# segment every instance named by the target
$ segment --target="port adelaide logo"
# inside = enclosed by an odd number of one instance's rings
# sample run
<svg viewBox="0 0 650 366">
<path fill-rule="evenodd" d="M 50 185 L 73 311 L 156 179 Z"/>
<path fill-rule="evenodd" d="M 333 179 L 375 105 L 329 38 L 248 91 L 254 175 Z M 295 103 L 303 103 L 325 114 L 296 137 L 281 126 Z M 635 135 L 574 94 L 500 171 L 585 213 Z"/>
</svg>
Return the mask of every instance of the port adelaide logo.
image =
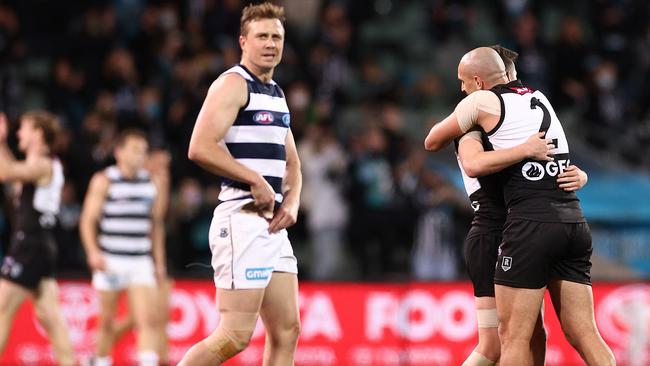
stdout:
<svg viewBox="0 0 650 366">
<path fill-rule="evenodd" d="M 522 166 L 522 175 L 527 179 L 532 181 L 536 181 L 540 180 L 544 177 L 545 173 L 545 168 L 540 163 L 534 162 L 528 162 Z"/>
<path fill-rule="evenodd" d="M 523 176 L 527 179 L 531 181 L 537 181 L 542 179 L 546 174 L 550 177 L 554 177 L 563 172 L 570 164 L 569 159 L 559 159 L 554 161 L 548 161 L 544 166 L 540 163 L 532 161 L 525 163 L 522 167 L 521 171 Z"/>
</svg>

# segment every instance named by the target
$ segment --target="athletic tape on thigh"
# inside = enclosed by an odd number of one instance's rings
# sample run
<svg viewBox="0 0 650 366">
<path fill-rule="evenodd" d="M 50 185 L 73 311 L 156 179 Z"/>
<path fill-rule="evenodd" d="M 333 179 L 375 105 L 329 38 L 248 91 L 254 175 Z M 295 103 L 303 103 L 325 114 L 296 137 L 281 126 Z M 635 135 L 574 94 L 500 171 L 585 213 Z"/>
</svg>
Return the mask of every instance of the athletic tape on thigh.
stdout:
<svg viewBox="0 0 650 366">
<path fill-rule="evenodd" d="M 479 328 L 493 328 L 498 327 L 499 323 L 496 307 L 491 309 L 477 309 L 477 320 Z"/>
</svg>

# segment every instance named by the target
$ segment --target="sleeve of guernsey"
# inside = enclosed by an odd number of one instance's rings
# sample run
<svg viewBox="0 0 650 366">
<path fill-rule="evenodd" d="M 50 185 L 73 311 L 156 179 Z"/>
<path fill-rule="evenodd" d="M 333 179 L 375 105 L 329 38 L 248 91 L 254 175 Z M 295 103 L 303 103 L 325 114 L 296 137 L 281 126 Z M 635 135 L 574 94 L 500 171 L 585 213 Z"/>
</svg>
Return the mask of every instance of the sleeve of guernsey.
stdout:
<svg viewBox="0 0 650 366">
<path fill-rule="evenodd" d="M 500 115 L 501 111 L 501 108 L 499 100 L 496 94 L 490 91 L 484 90 L 480 90 L 467 95 L 462 101 L 458 103 L 454 112 L 458 121 L 461 131 L 466 132 L 478 125 L 478 117 L 480 111 L 495 115 Z"/>
</svg>

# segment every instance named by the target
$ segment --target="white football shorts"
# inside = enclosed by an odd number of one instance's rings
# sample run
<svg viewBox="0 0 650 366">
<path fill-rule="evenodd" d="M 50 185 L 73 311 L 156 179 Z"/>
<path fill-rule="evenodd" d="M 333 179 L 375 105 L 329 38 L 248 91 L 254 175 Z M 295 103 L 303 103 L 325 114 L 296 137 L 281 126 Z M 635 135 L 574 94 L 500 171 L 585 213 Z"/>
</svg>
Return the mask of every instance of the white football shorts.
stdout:
<svg viewBox="0 0 650 366">
<path fill-rule="evenodd" d="M 128 288 L 132 285 L 137 285 L 155 287 L 156 283 L 155 272 L 153 260 L 149 255 L 136 256 L 118 255 L 103 253 L 106 265 L 106 271 L 94 271 L 92 278 L 92 284 L 95 289 L 102 291 L 116 291 Z"/>
<path fill-rule="evenodd" d="M 210 248 L 212 253 L 212 266 L 214 270 L 214 280 L 217 288 L 230 289 L 245 289 L 264 288 L 268 285 L 273 272 L 280 272 L 297 273 L 297 263 L 286 229 L 273 234 L 268 233 L 269 222 L 255 213 L 238 211 L 226 213 L 215 210 L 209 233 Z"/>
</svg>

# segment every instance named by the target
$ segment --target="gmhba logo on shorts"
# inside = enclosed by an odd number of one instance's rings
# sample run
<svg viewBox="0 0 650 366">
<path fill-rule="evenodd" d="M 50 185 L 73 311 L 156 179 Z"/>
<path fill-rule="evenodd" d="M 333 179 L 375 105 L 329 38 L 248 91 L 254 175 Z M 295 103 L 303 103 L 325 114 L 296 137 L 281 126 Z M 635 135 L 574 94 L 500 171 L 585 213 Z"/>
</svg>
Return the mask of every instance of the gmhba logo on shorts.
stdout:
<svg viewBox="0 0 650 366">
<path fill-rule="evenodd" d="M 543 166 L 539 163 L 535 162 L 528 162 L 522 166 L 522 175 L 527 179 L 533 181 L 537 181 L 543 178 L 545 174 L 545 170 Z"/>
<path fill-rule="evenodd" d="M 273 270 L 273 267 L 262 267 L 260 268 L 247 268 L 245 271 L 245 275 L 247 280 L 266 280 L 270 277 Z"/>
</svg>

